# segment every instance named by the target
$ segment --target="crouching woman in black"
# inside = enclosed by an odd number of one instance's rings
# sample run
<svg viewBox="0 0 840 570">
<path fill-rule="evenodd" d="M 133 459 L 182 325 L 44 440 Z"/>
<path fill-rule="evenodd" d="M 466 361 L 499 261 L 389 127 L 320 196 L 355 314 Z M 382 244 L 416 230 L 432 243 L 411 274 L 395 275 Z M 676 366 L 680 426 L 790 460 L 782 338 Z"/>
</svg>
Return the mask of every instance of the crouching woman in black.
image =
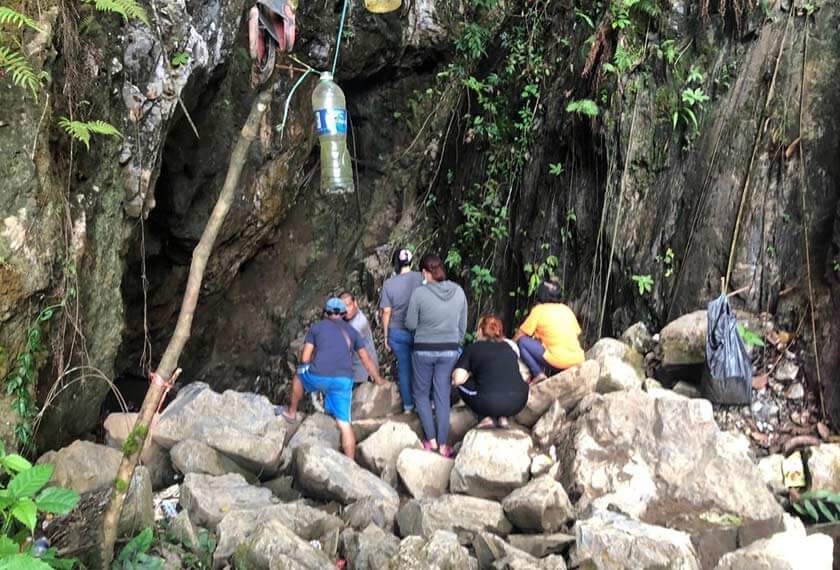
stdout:
<svg viewBox="0 0 840 570">
<path fill-rule="evenodd" d="M 454 368 L 452 375 L 452 385 L 458 387 L 462 398 L 468 407 L 482 419 L 477 427 L 489 427 L 495 425 L 502 427 L 508 427 L 508 417 L 516 415 L 525 407 L 528 397 L 528 385 L 523 380 L 519 370 L 518 357 L 515 344 L 504 338 L 502 321 L 492 314 L 480 318 L 477 329 L 477 341 L 467 347 Z"/>
</svg>

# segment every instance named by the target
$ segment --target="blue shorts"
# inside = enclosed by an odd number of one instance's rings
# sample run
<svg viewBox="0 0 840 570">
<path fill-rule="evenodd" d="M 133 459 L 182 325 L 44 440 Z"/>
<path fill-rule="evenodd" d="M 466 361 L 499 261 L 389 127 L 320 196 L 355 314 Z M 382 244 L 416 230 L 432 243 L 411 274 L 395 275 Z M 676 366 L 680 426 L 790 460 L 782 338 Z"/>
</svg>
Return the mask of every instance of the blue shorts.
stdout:
<svg viewBox="0 0 840 570">
<path fill-rule="evenodd" d="M 339 421 L 351 423 L 351 412 L 353 379 L 348 377 L 334 377 L 313 375 L 308 371 L 299 376 L 306 393 L 318 391 L 323 392 L 325 397 L 325 411 Z"/>
</svg>

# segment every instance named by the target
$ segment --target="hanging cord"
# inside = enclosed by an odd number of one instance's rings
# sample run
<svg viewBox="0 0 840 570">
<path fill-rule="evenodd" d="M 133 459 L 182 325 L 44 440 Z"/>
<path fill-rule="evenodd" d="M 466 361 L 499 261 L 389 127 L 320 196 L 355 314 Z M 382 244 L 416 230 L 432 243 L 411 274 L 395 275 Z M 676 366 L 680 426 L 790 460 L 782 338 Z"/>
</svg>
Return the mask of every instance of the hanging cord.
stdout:
<svg viewBox="0 0 840 570">
<path fill-rule="evenodd" d="M 339 29 L 336 40 L 336 45 L 333 64 L 331 72 L 334 77 L 340 50 L 341 40 L 343 35 L 343 31 L 349 2 L 349 0 L 344 0 Z"/>
<path fill-rule="evenodd" d="M 280 134 L 280 140 L 282 141 L 284 128 L 286 124 L 291 101 L 293 95 L 309 74 L 314 72 L 317 73 L 313 68 L 309 68 L 299 77 L 287 96 L 285 101 L 283 118 L 281 124 L 276 127 L 277 132 Z"/>
</svg>

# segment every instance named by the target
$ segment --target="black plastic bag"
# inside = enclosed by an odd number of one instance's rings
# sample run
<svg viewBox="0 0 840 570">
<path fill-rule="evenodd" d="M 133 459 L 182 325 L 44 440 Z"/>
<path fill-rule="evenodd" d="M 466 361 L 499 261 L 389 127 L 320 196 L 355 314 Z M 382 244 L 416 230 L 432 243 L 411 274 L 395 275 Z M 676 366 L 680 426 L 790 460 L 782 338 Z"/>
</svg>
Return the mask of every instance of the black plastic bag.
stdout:
<svg viewBox="0 0 840 570">
<path fill-rule="evenodd" d="M 707 310 L 706 365 L 701 382 L 701 389 L 704 397 L 715 403 L 744 405 L 751 404 L 752 388 L 752 363 L 737 329 L 737 321 L 725 294 L 709 303 Z"/>
</svg>

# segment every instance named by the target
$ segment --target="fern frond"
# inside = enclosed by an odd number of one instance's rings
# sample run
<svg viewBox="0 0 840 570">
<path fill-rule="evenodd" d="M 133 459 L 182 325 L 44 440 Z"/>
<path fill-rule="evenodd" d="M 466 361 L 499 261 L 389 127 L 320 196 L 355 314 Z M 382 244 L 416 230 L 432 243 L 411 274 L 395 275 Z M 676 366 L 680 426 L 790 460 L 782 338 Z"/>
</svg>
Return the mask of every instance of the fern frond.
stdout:
<svg viewBox="0 0 840 570">
<path fill-rule="evenodd" d="M 42 28 L 39 27 L 36 22 L 27 16 L 8 7 L 0 5 L 0 24 L 10 25 L 15 27 L 20 28 L 25 26 L 39 32 L 43 32 Z"/>
<path fill-rule="evenodd" d="M 0 67 L 10 74 L 14 84 L 18 86 L 30 89 L 36 98 L 44 73 L 38 74 L 24 56 L 20 52 L 5 46 L 0 46 Z"/>
<path fill-rule="evenodd" d="M 89 3 L 93 3 L 96 9 L 100 11 L 115 13 L 120 14 L 127 21 L 133 18 L 141 21 L 148 27 L 150 27 L 148 16 L 144 8 L 137 3 L 136 0 L 85 0 Z"/>
<path fill-rule="evenodd" d="M 59 121 L 59 126 L 65 130 L 69 135 L 83 143 L 88 151 L 90 144 L 91 134 L 98 134 L 122 138 L 121 134 L 115 127 L 104 121 L 98 120 L 86 122 L 74 121 L 62 116 Z"/>
</svg>

